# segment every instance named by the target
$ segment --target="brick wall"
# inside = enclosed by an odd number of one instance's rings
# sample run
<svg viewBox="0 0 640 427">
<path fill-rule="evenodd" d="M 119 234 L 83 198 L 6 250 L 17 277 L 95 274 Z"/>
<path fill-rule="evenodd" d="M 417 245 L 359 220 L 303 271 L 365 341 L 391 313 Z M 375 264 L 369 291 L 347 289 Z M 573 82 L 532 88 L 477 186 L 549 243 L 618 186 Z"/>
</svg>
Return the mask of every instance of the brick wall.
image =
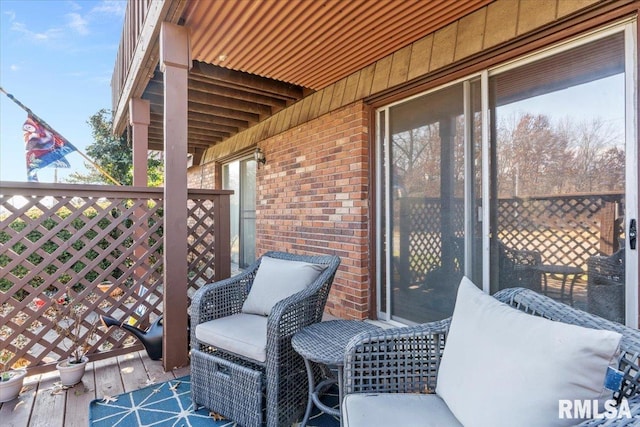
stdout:
<svg viewBox="0 0 640 427">
<path fill-rule="evenodd" d="M 193 166 L 188 169 L 187 178 L 187 184 L 188 188 L 207 189 L 213 189 L 217 188 L 215 185 L 216 180 L 215 169 L 215 162 L 211 162 L 203 165 Z"/>
<path fill-rule="evenodd" d="M 261 254 L 269 250 L 282 250 L 297 253 L 334 254 L 342 258 L 341 266 L 334 282 L 327 305 L 327 312 L 337 317 L 362 319 L 367 317 L 369 291 L 368 262 L 368 170 L 368 112 L 362 102 L 357 102 L 327 114 L 296 128 L 260 142 L 258 146 L 265 152 L 267 163 L 258 170 L 257 185 L 257 232 L 256 253 Z"/>
</svg>

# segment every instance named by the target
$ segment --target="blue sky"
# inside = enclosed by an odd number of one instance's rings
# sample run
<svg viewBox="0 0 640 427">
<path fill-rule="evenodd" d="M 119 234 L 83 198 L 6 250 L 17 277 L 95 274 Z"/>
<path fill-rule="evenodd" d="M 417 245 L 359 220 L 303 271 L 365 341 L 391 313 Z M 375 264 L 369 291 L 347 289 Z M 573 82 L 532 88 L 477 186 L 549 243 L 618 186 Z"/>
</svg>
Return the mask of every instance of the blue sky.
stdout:
<svg viewBox="0 0 640 427">
<path fill-rule="evenodd" d="M 19 100 L 82 151 L 92 142 L 91 129 L 87 122 L 90 116 L 103 108 L 111 109 L 111 93 L 110 82 L 123 24 L 126 0 L 0 0 L 0 86 Z M 22 127 L 27 114 L 5 96 L 0 94 L 0 181 L 27 181 Z M 72 169 L 58 169 L 58 181 L 62 182 L 67 174 L 77 170 L 84 171 L 84 160 L 77 152 L 67 156 Z M 54 182 L 54 168 L 44 168 L 38 174 L 40 182 Z"/>
</svg>

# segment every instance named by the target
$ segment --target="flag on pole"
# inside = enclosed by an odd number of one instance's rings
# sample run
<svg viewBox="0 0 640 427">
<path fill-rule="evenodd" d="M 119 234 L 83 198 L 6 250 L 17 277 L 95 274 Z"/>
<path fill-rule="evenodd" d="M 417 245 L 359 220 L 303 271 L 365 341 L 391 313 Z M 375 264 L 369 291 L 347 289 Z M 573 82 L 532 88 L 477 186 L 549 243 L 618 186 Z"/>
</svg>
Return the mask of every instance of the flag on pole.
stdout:
<svg viewBox="0 0 640 427">
<path fill-rule="evenodd" d="M 69 168 L 70 165 L 65 156 L 77 149 L 57 133 L 52 131 L 45 126 L 37 119 L 33 115 L 29 114 L 23 125 L 24 139 L 25 143 L 27 172 L 29 182 L 38 182 L 37 173 L 39 169 L 46 167 Z"/>
</svg>

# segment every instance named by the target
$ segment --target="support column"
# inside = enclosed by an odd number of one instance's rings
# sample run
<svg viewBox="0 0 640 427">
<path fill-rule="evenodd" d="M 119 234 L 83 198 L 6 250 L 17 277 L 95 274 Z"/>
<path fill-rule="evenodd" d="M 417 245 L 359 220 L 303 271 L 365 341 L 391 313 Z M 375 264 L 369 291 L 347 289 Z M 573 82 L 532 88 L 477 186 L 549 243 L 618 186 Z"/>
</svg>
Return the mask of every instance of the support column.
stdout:
<svg viewBox="0 0 640 427">
<path fill-rule="evenodd" d="M 129 100 L 129 121 L 132 128 L 133 154 L 133 186 L 142 186 L 146 187 L 148 184 L 148 175 L 147 171 L 148 163 L 148 127 L 150 123 L 150 101 L 138 98 Z"/>
<path fill-rule="evenodd" d="M 164 318 L 163 363 L 164 369 L 168 370 L 188 364 L 187 307 L 188 270 L 187 265 L 187 146 L 188 71 L 191 65 L 188 29 L 174 24 L 163 22 L 160 32 L 160 66 L 164 76 L 164 150 L 165 154 L 164 231 Z"/>
<path fill-rule="evenodd" d="M 150 101 L 138 98 L 129 100 L 129 120 L 132 130 L 133 162 L 133 186 L 138 187 L 148 187 L 148 175 L 147 171 L 148 167 L 148 127 L 150 123 Z M 142 301 L 149 285 L 145 281 L 148 270 L 148 263 L 142 263 L 139 261 L 145 259 L 147 250 L 145 245 L 137 245 L 134 250 L 134 256 L 137 266 L 134 270 L 134 279 L 138 298 Z M 137 240 L 143 239 L 148 231 L 148 224 L 142 220 L 145 214 L 145 210 L 141 208 L 137 208 L 134 212 L 137 226 L 134 235 Z M 136 319 L 138 322 L 142 319 Z M 150 322 L 155 319 L 149 319 Z"/>
</svg>

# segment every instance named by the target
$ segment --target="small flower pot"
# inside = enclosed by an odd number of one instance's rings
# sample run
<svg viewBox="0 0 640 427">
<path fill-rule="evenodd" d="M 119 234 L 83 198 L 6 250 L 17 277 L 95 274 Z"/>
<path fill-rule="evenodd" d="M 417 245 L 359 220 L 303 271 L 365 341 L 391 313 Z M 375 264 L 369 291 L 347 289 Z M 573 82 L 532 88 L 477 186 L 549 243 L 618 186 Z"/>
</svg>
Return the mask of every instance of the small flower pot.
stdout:
<svg viewBox="0 0 640 427">
<path fill-rule="evenodd" d="M 8 380 L 0 380 L 0 403 L 7 402 L 17 398 L 23 386 L 23 382 L 26 375 L 26 370 L 22 369 L 8 371 Z"/>
<path fill-rule="evenodd" d="M 88 357 L 83 357 L 81 362 L 77 363 L 73 363 L 68 360 L 60 361 L 56 366 L 59 372 L 61 384 L 64 386 L 72 386 L 80 382 L 85 372 L 86 365 L 88 361 Z"/>
</svg>

